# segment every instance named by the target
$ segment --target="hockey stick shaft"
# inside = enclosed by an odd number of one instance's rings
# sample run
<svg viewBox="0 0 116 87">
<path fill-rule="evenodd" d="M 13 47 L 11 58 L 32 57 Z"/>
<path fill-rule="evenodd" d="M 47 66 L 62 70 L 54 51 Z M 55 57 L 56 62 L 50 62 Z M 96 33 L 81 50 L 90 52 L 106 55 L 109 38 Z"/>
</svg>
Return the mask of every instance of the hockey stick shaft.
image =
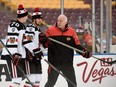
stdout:
<svg viewBox="0 0 116 87">
<path fill-rule="evenodd" d="M 28 80 L 32 87 L 34 87 L 33 84 L 25 74 L 23 70 L 17 65 L 17 68 L 23 73 L 24 77 Z M 12 60 L 13 58 L 13 57 L 9 50 L 8 49 L 2 41 L 0 38 L 0 41 L 3 46 L 7 51 L 8 52 L 10 57 L 11 57 Z"/>
<path fill-rule="evenodd" d="M 61 75 L 69 82 L 75 87 L 77 87 L 76 84 L 75 84 L 62 73 L 55 67 L 48 61 L 45 59 L 43 60 L 50 65 L 55 71 Z"/>
<path fill-rule="evenodd" d="M 84 52 L 78 49 L 64 43 L 54 39 L 49 37 L 49 41 L 50 40 L 54 42 L 64 46 L 74 50 L 81 53 L 85 53 Z M 116 63 L 116 60 L 114 61 L 109 62 L 101 59 L 94 56 L 92 56 L 92 58 L 102 61 L 106 63 L 111 64 Z"/>
</svg>

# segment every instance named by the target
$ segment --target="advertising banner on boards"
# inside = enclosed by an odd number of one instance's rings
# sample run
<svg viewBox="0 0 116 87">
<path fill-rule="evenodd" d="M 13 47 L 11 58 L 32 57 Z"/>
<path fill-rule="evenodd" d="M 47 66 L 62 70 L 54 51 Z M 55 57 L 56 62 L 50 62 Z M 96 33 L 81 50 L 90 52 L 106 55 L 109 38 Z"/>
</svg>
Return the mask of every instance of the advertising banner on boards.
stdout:
<svg viewBox="0 0 116 87">
<path fill-rule="evenodd" d="M 104 62 L 91 57 L 92 58 L 87 59 L 82 57 L 83 56 L 77 55 L 74 56 L 74 62 L 73 60 L 74 64 L 73 63 L 74 67 L 76 76 L 77 86 L 78 87 L 116 87 L 116 63 L 114 64 L 108 64 Z M 10 87 L 8 86 L 11 82 L 9 71 L 6 63 L 4 60 L 0 60 L 0 87 Z M 42 69 L 43 74 L 42 75 L 42 79 L 40 85 L 40 87 L 44 87 L 45 83 L 46 83 L 48 74 L 47 73 L 48 65 L 42 58 L 42 65 L 43 71 Z M 64 77 L 60 75 L 59 75 L 58 79 L 54 87 L 68 87 L 67 83 Z M 107 55 L 94 55 L 94 56 L 109 62 L 115 60 L 116 60 L 116 55 L 112 55 L 111 54 Z M 23 87 L 23 85 L 26 80 L 27 79 L 23 80 L 21 86 L 19 87 Z M 45 56 L 44 57 L 47 61 L 47 56 Z"/>
</svg>

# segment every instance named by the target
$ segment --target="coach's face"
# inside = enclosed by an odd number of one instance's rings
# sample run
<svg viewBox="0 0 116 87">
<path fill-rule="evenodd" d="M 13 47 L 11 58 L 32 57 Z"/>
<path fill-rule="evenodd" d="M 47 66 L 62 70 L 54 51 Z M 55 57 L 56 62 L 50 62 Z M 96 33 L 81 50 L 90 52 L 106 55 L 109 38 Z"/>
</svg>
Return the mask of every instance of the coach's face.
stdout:
<svg viewBox="0 0 116 87">
<path fill-rule="evenodd" d="M 65 28 L 66 23 L 67 24 L 66 18 L 65 17 L 61 15 L 62 16 L 59 16 L 57 20 L 57 24 L 58 28 L 60 28 L 62 30 L 66 29 Z"/>
</svg>

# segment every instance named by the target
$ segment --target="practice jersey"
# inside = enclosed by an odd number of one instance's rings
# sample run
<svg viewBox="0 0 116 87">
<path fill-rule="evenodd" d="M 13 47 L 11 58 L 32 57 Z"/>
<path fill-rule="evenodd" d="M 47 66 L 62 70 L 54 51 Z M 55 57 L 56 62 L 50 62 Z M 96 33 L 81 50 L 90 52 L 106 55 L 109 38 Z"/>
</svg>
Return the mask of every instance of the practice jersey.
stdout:
<svg viewBox="0 0 116 87">
<path fill-rule="evenodd" d="M 23 44 L 33 55 L 33 50 L 39 47 L 39 36 L 40 32 L 39 32 L 37 27 L 33 24 L 28 24 L 26 27 L 25 38 Z"/>
<path fill-rule="evenodd" d="M 25 28 L 26 29 L 24 24 L 18 21 L 18 20 L 15 20 L 11 21 L 11 22 L 8 26 L 7 34 L 5 40 L 5 44 L 7 48 L 11 54 L 18 53 L 22 55 L 22 58 L 25 58 L 26 56 L 26 54 L 24 46 L 22 44 L 23 40 L 23 36 L 25 32 Z M 3 48 L 2 55 L 9 55 L 9 54 L 5 48 Z"/>
</svg>

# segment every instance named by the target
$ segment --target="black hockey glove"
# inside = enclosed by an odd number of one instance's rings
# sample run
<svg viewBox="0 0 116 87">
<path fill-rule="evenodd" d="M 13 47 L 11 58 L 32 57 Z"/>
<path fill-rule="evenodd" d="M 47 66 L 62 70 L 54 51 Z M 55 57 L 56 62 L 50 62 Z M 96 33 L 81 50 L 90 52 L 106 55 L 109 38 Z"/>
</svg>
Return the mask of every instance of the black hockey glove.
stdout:
<svg viewBox="0 0 116 87">
<path fill-rule="evenodd" d="M 76 45 L 76 48 L 80 50 L 81 51 L 83 52 L 78 52 L 77 50 L 77 52 L 85 58 L 90 58 L 92 56 L 92 52 L 91 52 L 87 50 L 83 47 L 80 45 Z"/>
<path fill-rule="evenodd" d="M 40 48 L 37 48 L 33 50 L 34 54 L 34 58 L 40 59 L 41 61 L 42 57 L 43 55 L 44 57 L 43 53 Z"/>
<path fill-rule="evenodd" d="M 13 54 L 13 58 L 12 61 L 15 66 L 17 66 L 21 59 L 22 55 L 18 53 L 14 53 L 16 54 Z"/>
<path fill-rule="evenodd" d="M 39 42 L 44 46 L 42 47 L 47 48 L 48 46 L 49 39 L 48 38 L 44 33 L 40 33 L 39 36 Z"/>
<path fill-rule="evenodd" d="M 84 49 L 82 55 L 82 56 L 86 58 L 90 58 L 92 56 L 92 52 L 90 52 Z"/>
</svg>

